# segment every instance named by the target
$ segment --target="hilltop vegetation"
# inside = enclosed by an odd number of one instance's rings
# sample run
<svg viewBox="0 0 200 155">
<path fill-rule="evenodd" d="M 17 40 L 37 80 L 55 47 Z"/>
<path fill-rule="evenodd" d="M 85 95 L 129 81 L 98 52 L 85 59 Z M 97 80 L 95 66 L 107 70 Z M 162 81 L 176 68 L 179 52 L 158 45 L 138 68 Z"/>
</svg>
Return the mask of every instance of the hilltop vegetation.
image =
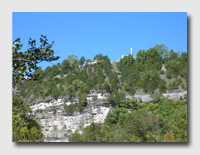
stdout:
<svg viewBox="0 0 200 155">
<path fill-rule="evenodd" d="M 60 64 L 54 65 L 43 70 L 39 67 L 32 75 L 40 75 L 37 81 L 23 81 L 17 87 L 20 92 L 20 95 L 25 99 L 29 99 L 29 103 L 33 102 L 36 99 L 44 100 L 42 99 L 52 98 L 56 99 L 60 97 L 64 97 L 70 100 L 78 96 L 80 100 L 84 100 L 84 96 L 89 93 L 90 90 L 95 89 L 99 89 L 110 93 L 109 100 L 117 104 L 124 99 L 124 94 L 128 94 L 132 95 L 136 93 L 150 94 L 159 93 L 165 93 L 166 91 L 183 90 L 187 90 L 187 53 L 183 52 L 180 56 L 179 52 L 167 51 L 167 47 L 163 45 L 157 45 L 147 51 L 141 49 L 137 54 L 135 59 L 130 55 L 126 56 L 118 62 L 116 66 L 111 65 L 110 60 L 107 55 L 105 57 L 101 54 L 95 56 L 93 61 L 97 60 L 98 63 L 90 64 L 91 60 L 82 56 L 80 60 L 74 55 L 70 55 Z M 162 70 L 163 66 L 166 71 Z"/>
</svg>

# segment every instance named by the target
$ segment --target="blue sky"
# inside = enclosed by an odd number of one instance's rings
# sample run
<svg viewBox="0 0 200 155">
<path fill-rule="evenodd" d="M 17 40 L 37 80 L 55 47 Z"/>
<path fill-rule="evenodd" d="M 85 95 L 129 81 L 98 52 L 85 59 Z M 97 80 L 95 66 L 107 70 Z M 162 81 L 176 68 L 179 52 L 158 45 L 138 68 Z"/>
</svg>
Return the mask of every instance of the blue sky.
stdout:
<svg viewBox="0 0 200 155">
<path fill-rule="evenodd" d="M 83 56 L 87 59 L 93 59 L 95 55 L 101 53 L 108 56 L 111 60 L 117 61 L 123 55 L 130 53 L 130 48 L 132 47 L 134 56 L 136 56 L 137 52 L 142 49 L 146 50 L 158 44 L 164 44 L 169 48 L 169 52 L 172 48 L 176 53 L 179 49 L 180 52 L 187 52 L 187 12 L 153 13 L 115 12 L 68 12 L 64 13 L 52 12 L 13 12 L 12 40 L 14 41 L 16 38 L 20 37 L 23 45 L 23 51 L 27 50 L 29 37 L 36 40 L 36 45 L 40 45 L 39 39 L 41 34 L 46 35 L 50 43 L 54 41 L 53 49 L 56 55 L 62 57 L 58 60 L 50 63 L 44 62 L 39 64 L 43 69 L 54 64 L 60 63 L 70 55 L 77 55 L 79 59 Z"/>
</svg>

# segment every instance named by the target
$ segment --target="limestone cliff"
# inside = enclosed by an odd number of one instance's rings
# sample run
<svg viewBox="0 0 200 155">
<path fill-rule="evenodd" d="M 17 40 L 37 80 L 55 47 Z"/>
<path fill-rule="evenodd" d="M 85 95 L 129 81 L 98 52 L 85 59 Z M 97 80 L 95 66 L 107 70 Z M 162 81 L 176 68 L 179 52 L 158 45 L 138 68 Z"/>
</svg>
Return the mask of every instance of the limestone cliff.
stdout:
<svg viewBox="0 0 200 155">
<path fill-rule="evenodd" d="M 48 102 L 42 102 L 31 106 L 33 113 L 36 117 L 40 118 L 38 121 L 43 128 L 42 127 L 43 132 L 45 135 L 45 141 L 56 142 L 67 142 L 68 140 L 64 136 L 65 133 L 69 132 L 71 129 L 72 133 L 76 131 L 76 130 L 80 133 L 82 133 L 83 128 L 84 128 L 89 125 L 93 122 L 99 124 L 103 124 L 106 117 L 109 111 L 111 111 L 111 106 L 112 105 L 107 102 L 107 97 L 108 93 L 102 93 L 101 91 L 97 91 L 91 90 L 87 97 L 87 99 L 88 105 L 84 111 L 80 113 L 79 112 L 75 112 L 71 114 L 63 113 L 64 105 L 75 104 L 75 102 L 65 101 L 61 99 L 56 100 L 52 100 Z M 187 91 L 183 91 L 185 92 L 163 94 L 166 98 L 175 99 L 182 97 L 186 94 L 187 94 Z M 135 95 L 133 96 L 126 96 L 126 98 L 131 98 L 133 97 L 143 102 L 146 101 L 153 101 L 153 99 L 149 96 L 151 95 Z M 34 113 L 37 109 L 42 109 L 44 113 L 36 114 Z M 55 110 L 53 112 L 52 110 L 52 106 L 53 106 Z"/>
</svg>

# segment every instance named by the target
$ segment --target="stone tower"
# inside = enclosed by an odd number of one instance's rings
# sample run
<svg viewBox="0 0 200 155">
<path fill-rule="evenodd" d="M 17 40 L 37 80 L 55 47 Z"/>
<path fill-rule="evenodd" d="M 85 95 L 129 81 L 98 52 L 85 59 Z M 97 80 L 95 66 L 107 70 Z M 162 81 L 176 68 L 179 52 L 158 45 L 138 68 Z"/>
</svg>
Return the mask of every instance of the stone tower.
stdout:
<svg viewBox="0 0 200 155">
<path fill-rule="evenodd" d="M 132 50 L 132 46 L 130 49 L 131 49 L 131 55 L 133 56 Z"/>
</svg>

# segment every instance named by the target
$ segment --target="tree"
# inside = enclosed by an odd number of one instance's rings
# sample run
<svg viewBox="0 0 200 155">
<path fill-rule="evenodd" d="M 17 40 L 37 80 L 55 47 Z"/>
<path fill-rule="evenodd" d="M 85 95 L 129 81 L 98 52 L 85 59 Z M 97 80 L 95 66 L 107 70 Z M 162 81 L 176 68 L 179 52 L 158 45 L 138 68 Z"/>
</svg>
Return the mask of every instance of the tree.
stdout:
<svg viewBox="0 0 200 155">
<path fill-rule="evenodd" d="M 80 59 L 80 65 L 83 66 L 83 64 L 84 64 L 86 60 L 84 56 L 83 55 Z"/>
<path fill-rule="evenodd" d="M 60 92 L 57 87 L 57 86 L 54 85 L 52 89 L 52 93 L 51 94 L 53 98 L 57 100 L 59 96 Z"/>
<path fill-rule="evenodd" d="M 106 81 L 103 85 L 103 89 L 107 91 L 108 93 L 110 91 L 110 87 L 108 83 Z"/>
<path fill-rule="evenodd" d="M 29 38 L 28 45 L 30 45 L 30 47 L 27 51 L 23 52 L 21 52 L 23 44 L 20 44 L 20 38 L 18 38 L 13 42 L 12 51 L 12 81 L 13 85 L 17 84 L 20 80 L 21 81 L 28 79 L 37 79 L 38 75 L 33 76 L 32 71 L 38 69 L 38 64 L 43 61 L 51 62 L 51 61 L 59 59 L 59 58 L 57 55 L 55 58 L 54 53 L 55 52 L 51 49 L 54 43 L 53 41 L 52 44 L 49 44 L 47 39 L 46 36 L 41 35 L 40 42 L 41 43 L 40 47 L 36 47 L 36 40 L 31 40 L 33 39 Z"/>
<path fill-rule="evenodd" d="M 59 74 L 60 73 L 57 66 L 55 65 L 53 65 L 52 68 L 52 72 L 53 76 L 55 76 Z"/>
<path fill-rule="evenodd" d="M 86 126 L 88 127 L 84 128 L 83 141 L 86 142 L 101 142 L 101 127 L 96 124 L 93 122 L 89 125 L 91 126 Z"/>
<path fill-rule="evenodd" d="M 82 135 L 76 132 L 71 135 L 67 137 L 70 137 L 68 138 L 69 142 L 83 142 L 83 140 Z"/>
<path fill-rule="evenodd" d="M 176 53 L 172 50 L 170 50 L 170 57 L 169 55 L 170 60 L 175 60 L 178 56 L 178 52 Z"/>
<path fill-rule="evenodd" d="M 165 136 L 165 140 L 164 138 L 163 142 L 187 142 L 187 119 L 177 119 L 176 121 L 176 125 L 172 127 L 172 131 L 168 132 L 167 133 Z"/>
<path fill-rule="evenodd" d="M 112 92 L 117 91 L 118 87 L 117 81 L 114 79 L 113 78 L 111 82 L 110 86 L 111 84 L 110 89 Z"/>
<path fill-rule="evenodd" d="M 160 76 L 157 71 L 153 70 L 148 70 L 144 72 L 143 71 L 142 76 L 143 81 L 142 84 L 143 88 L 145 92 L 147 92 L 152 93 L 158 86 L 160 80 Z"/>
<path fill-rule="evenodd" d="M 146 58 L 144 63 L 145 65 L 146 70 L 155 69 L 158 71 L 159 69 L 160 71 L 162 64 L 161 66 L 162 62 L 162 57 L 161 52 L 159 52 L 157 48 L 153 47 L 155 48 L 150 48 L 146 53 Z"/>
<path fill-rule="evenodd" d="M 68 55 L 67 61 L 68 60 L 70 63 L 70 67 L 73 69 L 71 70 L 76 69 L 79 67 L 79 63 L 80 63 L 76 55 Z"/>
<path fill-rule="evenodd" d="M 64 106 L 64 112 L 69 113 L 67 114 L 71 114 L 76 111 L 76 105 L 75 104 L 71 104 L 67 106 Z"/>
<path fill-rule="evenodd" d="M 125 65 L 128 66 L 132 66 L 135 61 L 132 55 L 129 54 L 128 56 L 124 56 L 123 60 L 122 58 L 120 62 L 121 62 Z"/>
<path fill-rule="evenodd" d="M 15 142 L 43 142 L 44 135 L 43 134 L 41 130 L 41 128 L 37 121 L 32 117 L 29 116 L 32 111 L 27 103 L 22 100 L 20 96 L 17 96 L 13 95 L 12 100 L 12 105 L 13 103 L 12 110 L 12 141 Z"/>
<path fill-rule="evenodd" d="M 76 130 L 72 135 L 69 136 L 69 142 L 102 142 L 102 138 L 101 127 L 93 122 L 90 125 L 85 128 L 84 127 L 83 134 L 84 135 L 79 134 Z"/>
<path fill-rule="evenodd" d="M 147 140 L 146 139 L 146 134 L 148 130 L 148 120 L 146 119 L 148 115 L 147 111 L 143 109 L 144 110 L 137 111 L 133 113 L 128 114 L 124 122 L 125 122 L 124 125 L 124 130 L 131 135 L 135 135 L 135 136 L 140 138 L 143 141 Z M 131 136 L 130 138 L 132 138 Z"/>
<path fill-rule="evenodd" d="M 86 98 L 87 94 L 85 93 L 81 94 L 79 94 L 79 96 L 77 108 L 79 112 L 82 112 L 86 106 L 87 105 Z"/>
<path fill-rule="evenodd" d="M 163 59 L 166 60 L 169 56 L 169 54 L 168 47 L 167 47 L 163 44 L 159 44 L 161 45 L 155 45 L 154 48 L 156 48 L 159 52 Z"/>
<path fill-rule="evenodd" d="M 125 94 L 121 93 L 118 93 L 116 89 L 114 92 L 111 92 L 113 93 L 108 96 L 108 101 L 113 102 L 111 103 L 115 103 L 113 104 L 118 106 L 125 98 Z"/>
<path fill-rule="evenodd" d="M 50 62 L 59 58 L 54 56 L 54 51 L 51 49 L 54 42 L 51 43 L 53 44 L 48 44 L 46 36 L 41 35 L 40 41 L 41 43 L 40 47 L 36 47 L 36 41 L 31 39 L 30 37 L 29 41 L 29 45 L 31 46 L 27 51 L 23 52 L 21 52 L 22 46 L 23 46 L 20 42 L 20 38 L 18 38 L 13 42 L 12 51 L 12 82 L 13 86 L 15 86 L 19 83 L 25 81 L 23 80 L 28 80 L 32 79 L 35 80 L 39 77 L 39 73 L 35 74 L 32 73 L 32 71 L 38 69 L 38 63 L 45 61 Z M 20 96 L 13 94 L 12 107 L 12 117 L 13 115 L 12 124 L 12 136 L 13 142 L 43 142 L 44 135 L 42 134 L 41 127 L 38 123 L 35 118 L 34 118 L 29 115 L 33 112 L 30 108 L 29 104 L 23 101 Z"/>
<path fill-rule="evenodd" d="M 167 82 L 163 79 L 161 79 L 158 85 L 159 91 L 163 93 L 167 90 L 166 83 Z"/>
<path fill-rule="evenodd" d="M 61 73 L 62 75 L 66 74 L 71 70 L 70 63 L 68 60 L 64 60 L 62 63 L 61 68 Z"/>
<path fill-rule="evenodd" d="M 88 64 L 92 61 L 89 59 L 85 60 L 87 61 L 87 65 Z"/>
<path fill-rule="evenodd" d="M 136 61 L 142 64 L 144 64 L 146 57 L 146 51 L 144 50 L 139 50 L 139 51 L 136 56 Z"/>
<path fill-rule="evenodd" d="M 186 61 L 187 63 L 187 53 L 186 52 L 182 52 L 181 57 L 185 63 Z"/>
</svg>

